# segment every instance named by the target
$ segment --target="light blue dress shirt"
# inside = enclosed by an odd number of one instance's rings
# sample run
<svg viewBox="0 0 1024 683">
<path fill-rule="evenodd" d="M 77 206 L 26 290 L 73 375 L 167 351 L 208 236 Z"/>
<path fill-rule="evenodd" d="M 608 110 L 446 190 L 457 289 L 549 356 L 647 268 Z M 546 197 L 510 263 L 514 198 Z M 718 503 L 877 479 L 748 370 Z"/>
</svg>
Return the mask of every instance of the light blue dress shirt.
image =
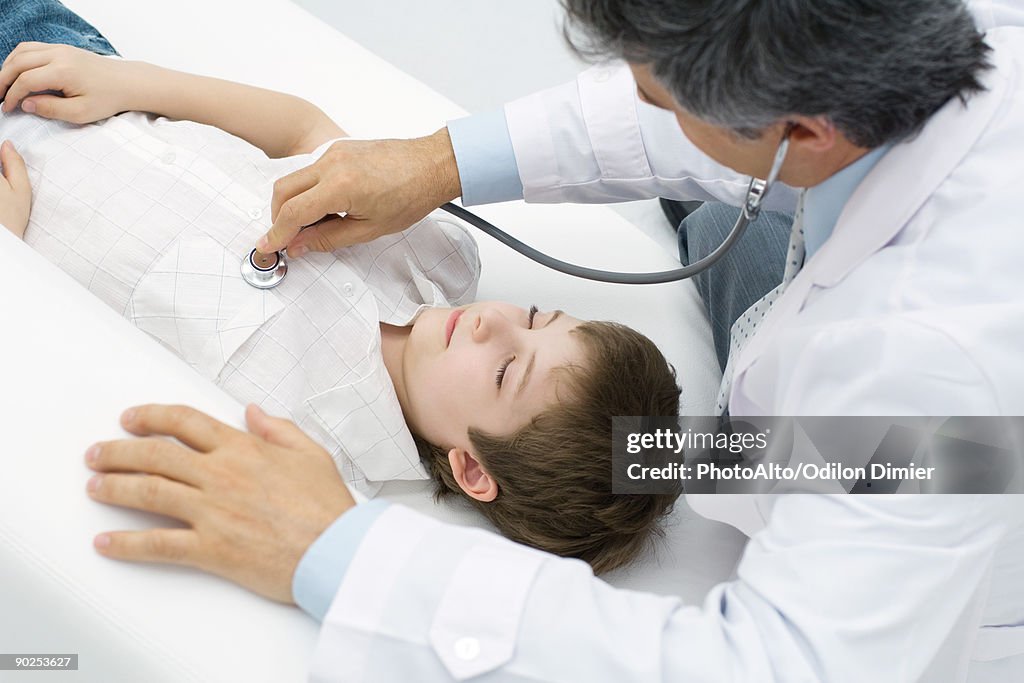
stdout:
<svg viewBox="0 0 1024 683">
<path fill-rule="evenodd" d="M 522 199 L 523 191 L 503 109 L 449 122 L 448 127 L 458 165 L 463 191 L 463 205 L 470 205 Z M 297 567 L 293 577 L 293 593 L 296 603 L 314 618 L 323 621 L 362 540 L 372 525 L 389 505 L 385 500 L 375 500 L 358 505 L 341 516 L 310 546 Z M 809 189 L 806 196 L 804 217 L 807 261 L 831 235 L 843 208 L 857 187 L 888 150 L 887 146 L 874 150 L 819 185 Z"/>
<path fill-rule="evenodd" d="M 846 203 L 859 185 L 891 147 L 887 145 L 873 150 L 855 162 L 818 185 L 808 189 L 804 202 L 804 232 L 806 253 L 805 262 L 809 261 L 831 235 Z"/>
<path fill-rule="evenodd" d="M 448 130 L 455 153 L 462 189 L 462 204 L 467 206 L 523 199 L 523 189 L 503 107 L 490 112 L 448 122 Z"/>
</svg>

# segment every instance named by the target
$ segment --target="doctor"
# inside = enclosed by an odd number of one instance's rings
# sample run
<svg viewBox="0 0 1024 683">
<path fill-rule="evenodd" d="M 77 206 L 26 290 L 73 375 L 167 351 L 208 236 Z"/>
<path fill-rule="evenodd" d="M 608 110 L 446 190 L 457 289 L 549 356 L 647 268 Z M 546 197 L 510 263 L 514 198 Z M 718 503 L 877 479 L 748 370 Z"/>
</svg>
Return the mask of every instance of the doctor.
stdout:
<svg viewBox="0 0 1024 683">
<path fill-rule="evenodd" d="M 611 201 L 661 195 L 739 202 L 746 184 L 740 174 L 765 175 L 779 142 L 788 134 L 791 146 L 781 177 L 793 190 L 775 193 L 775 207 L 796 210 L 784 283 L 748 323 L 740 316 L 723 384 L 723 403 L 733 414 L 1024 415 L 1024 267 L 1024 220 L 1018 206 L 1024 175 L 1024 34 L 1022 7 L 978 2 L 971 15 L 958 0 L 861 1 L 565 0 L 586 49 L 626 59 L 629 68 L 603 67 L 586 72 L 575 83 L 535 95 L 415 141 L 340 142 L 315 165 L 279 181 L 274 200 L 275 226 L 259 248 L 328 249 L 404 227 L 446 200 Z M 1024 505 L 1007 496 L 792 496 L 755 498 L 743 530 L 753 534 L 734 581 L 714 588 L 701 608 L 676 599 L 616 590 L 593 578 L 586 564 L 554 558 L 479 531 L 455 528 L 382 501 L 354 507 L 320 451 L 291 425 L 249 409 L 250 434 L 239 433 L 189 409 L 146 406 L 127 412 L 123 424 L 134 433 L 176 435 L 186 446 L 148 440 L 111 442 L 89 452 L 91 467 L 106 473 L 91 494 L 99 500 L 176 514 L 193 528 L 100 535 L 99 552 L 122 559 L 178 562 L 205 568 L 279 600 L 293 600 L 324 623 L 311 674 L 316 681 L 686 681 L 832 682 L 1007 681 L 1024 679 Z M 176 480 L 168 485 L 118 474 L 128 469 Z M 298 228 L 336 211 L 349 214 L 298 233 Z"/>
</svg>

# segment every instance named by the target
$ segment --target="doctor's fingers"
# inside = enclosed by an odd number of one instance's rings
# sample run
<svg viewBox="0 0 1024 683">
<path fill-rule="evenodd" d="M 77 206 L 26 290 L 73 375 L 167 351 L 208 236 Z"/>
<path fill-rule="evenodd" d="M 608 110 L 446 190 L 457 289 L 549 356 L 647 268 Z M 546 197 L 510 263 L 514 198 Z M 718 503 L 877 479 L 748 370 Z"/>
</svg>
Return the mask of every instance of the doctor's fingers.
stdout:
<svg viewBox="0 0 1024 683">
<path fill-rule="evenodd" d="M 172 436 L 200 453 L 208 453 L 225 444 L 246 437 L 245 433 L 232 428 L 202 412 L 187 406 L 179 405 L 145 405 L 128 409 L 121 416 L 121 426 L 136 436 L 150 436 L 155 435 Z"/>
<path fill-rule="evenodd" d="M 271 220 L 276 222 L 282 205 L 294 197 L 305 192 L 316 185 L 320 179 L 316 162 L 312 165 L 305 167 L 282 177 L 275 181 L 273 191 L 271 206 Z"/>
<path fill-rule="evenodd" d="M 158 475 L 187 484 L 195 486 L 201 484 L 202 465 L 199 455 L 190 449 L 162 438 L 142 438 L 98 443 L 90 447 L 86 452 L 86 463 L 92 469 L 102 473 L 141 473 Z"/>
<path fill-rule="evenodd" d="M 94 546 L 103 556 L 122 560 L 179 564 L 190 566 L 197 566 L 200 546 L 198 533 L 191 529 L 154 529 L 145 531 L 106 532 L 98 535 L 94 540 Z"/>
<path fill-rule="evenodd" d="M 328 252 L 341 248 L 370 241 L 386 233 L 377 224 L 363 219 L 335 217 L 323 220 L 303 230 L 293 239 L 288 248 L 289 255 L 302 256 L 306 251 Z"/>
<path fill-rule="evenodd" d="M 87 492 L 92 499 L 108 504 L 160 514 L 188 522 L 193 522 L 196 516 L 201 514 L 202 494 L 197 488 L 156 475 L 145 475 L 121 473 L 99 473 L 90 478 L 87 484 Z"/>
<path fill-rule="evenodd" d="M 257 244 L 257 248 L 264 253 L 279 250 L 291 244 L 302 228 L 331 215 L 332 198 L 321 182 L 299 194 L 293 196 L 282 204 L 274 220 L 274 224 L 265 236 L 265 242 L 261 239 Z"/>
<path fill-rule="evenodd" d="M 246 420 L 248 428 L 251 433 L 272 444 L 288 448 L 296 449 L 312 447 L 318 448 L 317 444 L 291 420 L 267 415 L 257 404 L 249 404 L 246 409 Z"/>
</svg>

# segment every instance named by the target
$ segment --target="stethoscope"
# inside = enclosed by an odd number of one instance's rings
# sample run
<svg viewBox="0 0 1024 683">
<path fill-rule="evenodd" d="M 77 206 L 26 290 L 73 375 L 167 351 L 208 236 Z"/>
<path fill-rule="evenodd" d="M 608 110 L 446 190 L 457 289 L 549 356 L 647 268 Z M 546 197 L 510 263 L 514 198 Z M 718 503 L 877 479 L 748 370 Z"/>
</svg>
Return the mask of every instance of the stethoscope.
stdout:
<svg viewBox="0 0 1024 683">
<path fill-rule="evenodd" d="M 742 210 L 734 226 L 720 246 L 699 261 L 677 269 L 648 273 L 628 273 L 600 270 L 569 263 L 550 256 L 520 241 L 472 212 L 451 203 L 444 204 L 440 208 L 470 224 L 526 257 L 544 266 L 572 276 L 595 281 L 619 284 L 660 284 L 691 278 L 713 266 L 738 242 L 750 224 L 759 216 L 764 200 L 777 181 L 788 152 L 791 128 L 787 128 L 777 150 L 767 179 L 751 178 Z M 241 270 L 243 278 L 253 287 L 267 289 L 278 286 L 287 273 L 287 263 L 282 253 L 260 254 L 254 249 L 242 262 Z"/>
</svg>

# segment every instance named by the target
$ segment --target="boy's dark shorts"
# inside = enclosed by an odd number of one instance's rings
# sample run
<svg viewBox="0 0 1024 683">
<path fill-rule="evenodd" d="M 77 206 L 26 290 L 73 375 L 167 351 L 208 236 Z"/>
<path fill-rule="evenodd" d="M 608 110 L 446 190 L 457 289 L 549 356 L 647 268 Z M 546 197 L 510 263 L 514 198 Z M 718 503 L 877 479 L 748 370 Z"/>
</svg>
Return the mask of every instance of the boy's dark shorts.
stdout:
<svg viewBox="0 0 1024 683">
<path fill-rule="evenodd" d="M 6 59 L 9 54 L 19 43 L 30 41 L 70 45 L 103 55 L 117 55 L 117 52 L 102 34 L 87 22 L 56 0 L 0 0 L 0 62 Z"/>
</svg>

